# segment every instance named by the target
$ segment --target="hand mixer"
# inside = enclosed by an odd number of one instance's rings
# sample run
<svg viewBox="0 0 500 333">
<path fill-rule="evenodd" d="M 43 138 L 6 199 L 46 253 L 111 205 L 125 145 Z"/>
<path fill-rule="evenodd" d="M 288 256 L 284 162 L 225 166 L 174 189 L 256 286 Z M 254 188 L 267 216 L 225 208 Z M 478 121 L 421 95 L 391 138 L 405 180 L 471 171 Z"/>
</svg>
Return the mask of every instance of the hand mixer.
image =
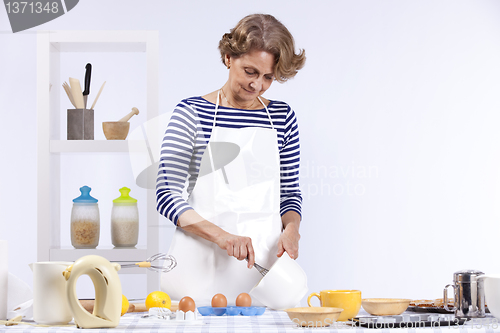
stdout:
<svg viewBox="0 0 500 333">
<path fill-rule="evenodd" d="M 120 280 L 117 273 L 121 268 L 134 267 L 144 267 L 159 272 L 167 272 L 173 269 L 177 264 L 174 256 L 159 253 L 150 257 L 145 261 L 133 264 L 120 265 L 117 263 L 112 263 L 100 256 L 94 255 L 89 255 L 82 257 L 66 268 L 63 275 L 67 282 L 67 292 L 68 302 L 76 325 L 80 328 L 109 328 L 116 327 L 119 323 L 121 313 L 122 299 L 122 290 Z M 79 301 L 76 292 L 76 282 L 81 275 L 88 275 L 91 279 L 94 285 L 95 291 L 95 300 L 93 313 L 89 313 L 82 305 Z M 160 264 L 152 264 L 158 261 Z"/>
</svg>

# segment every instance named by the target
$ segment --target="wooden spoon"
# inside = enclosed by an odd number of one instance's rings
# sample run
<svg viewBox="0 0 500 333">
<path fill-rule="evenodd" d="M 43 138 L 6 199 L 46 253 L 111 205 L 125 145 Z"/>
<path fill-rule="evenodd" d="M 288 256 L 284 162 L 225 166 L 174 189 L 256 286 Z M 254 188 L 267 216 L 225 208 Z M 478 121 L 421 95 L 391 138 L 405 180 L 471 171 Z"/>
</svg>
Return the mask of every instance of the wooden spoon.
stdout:
<svg viewBox="0 0 500 333">
<path fill-rule="evenodd" d="M 71 89 L 72 95 L 75 102 L 77 108 L 79 109 L 83 109 L 84 107 L 84 101 L 81 87 L 80 83 L 78 79 L 73 78 L 69 78 Z"/>
<path fill-rule="evenodd" d="M 76 108 L 77 108 L 71 92 L 71 89 L 68 83 L 66 82 L 64 82 L 63 85 L 63 87 L 67 95 L 70 100 L 71 104 Z"/>
</svg>

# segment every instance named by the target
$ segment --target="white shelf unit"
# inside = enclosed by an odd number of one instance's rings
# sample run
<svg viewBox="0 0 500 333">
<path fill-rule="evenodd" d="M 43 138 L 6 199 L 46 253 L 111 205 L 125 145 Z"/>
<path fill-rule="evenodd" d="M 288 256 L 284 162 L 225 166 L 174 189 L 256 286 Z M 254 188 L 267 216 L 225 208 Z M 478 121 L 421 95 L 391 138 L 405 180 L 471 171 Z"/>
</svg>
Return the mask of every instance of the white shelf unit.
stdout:
<svg viewBox="0 0 500 333">
<path fill-rule="evenodd" d="M 106 152 L 115 153 L 127 153 L 132 152 L 129 147 L 138 147 L 140 142 L 138 140 L 136 144 L 129 145 L 130 140 L 72 140 L 50 140 L 50 153 L 98 153 Z M 141 152 L 143 150 L 137 150 L 137 152 Z"/>
<path fill-rule="evenodd" d="M 104 140 L 70 141 L 64 140 L 67 135 L 60 130 L 61 112 L 66 112 L 66 107 L 62 107 L 60 101 L 61 88 L 60 75 L 61 54 L 67 52 L 110 52 L 114 53 L 135 52 L 146 53 L 146 105 L 147 121 L 158 117 L 159 102 L 158 75 L 159 51 L 159 37 L 157 31 L 39 31 L 37 35 L 37 252 L 37 261 L 73 261 L 85 255 L 96 254 L 115 262 L 140 262 L 159 251 L 159 234 L 157 230 L 159 223 L 159 215 L 156 210 L 155 189 L 145 190 L 147 199 L 146 212 L 139 212 L 143 224 L 147 218 L 147 241 L 146 248 L 114 248 L 78 249 L 61 246 L 61 223 L 68 223 L 65 218 L 63 222 L 60 215 L 61 201 L 60 193 L 61 179 L 61 155 L 71 153 L 89 154 L 102 153 L 130 154 L 128 141 L 108 141 Z M 159 289 L 159 274 L 145 269 L 132 269 L 120 271 L 124 273 L 147 273 L 147 292 Z M 154 122 L 148 122 L 146 126 L 154 126 Z M 101 229 L 103 226 L 103 219 L 101 215 Z M 150 132 L 156 132 L 154 128 Z M 96 130 L 98 126 L 94 124 Z"/>
</svg>

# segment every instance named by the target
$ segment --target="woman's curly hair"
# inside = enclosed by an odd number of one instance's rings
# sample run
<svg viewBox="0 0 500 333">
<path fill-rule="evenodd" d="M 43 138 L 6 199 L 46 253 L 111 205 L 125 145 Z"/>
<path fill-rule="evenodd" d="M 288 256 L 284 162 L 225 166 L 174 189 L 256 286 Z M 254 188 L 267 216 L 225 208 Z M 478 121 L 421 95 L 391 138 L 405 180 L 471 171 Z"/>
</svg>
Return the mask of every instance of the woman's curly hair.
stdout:
<svg viewBox="0 0 500 333">
<path fill-rule="evenodd" d="M 295 45 L 293 37 L 286 27 L 273 16 L 264 14 L 253 14 L 245 17 L 228 33 L 224 34 L 219 43 L 219 48 L 221 55 L 222 62 L 226 65 L 225 60 L 226 53 L 233 57 L 238 57 L 252 50 L 260 50 L 268 52 L 274 55 L 275 59 L 274 74 L 275 79 L 279 82 L 284 82 L 296 75 L 298 71 L 304 66 L 306 57 L 303 48 L 297 55 L 295 52 Z"/>
</svg>

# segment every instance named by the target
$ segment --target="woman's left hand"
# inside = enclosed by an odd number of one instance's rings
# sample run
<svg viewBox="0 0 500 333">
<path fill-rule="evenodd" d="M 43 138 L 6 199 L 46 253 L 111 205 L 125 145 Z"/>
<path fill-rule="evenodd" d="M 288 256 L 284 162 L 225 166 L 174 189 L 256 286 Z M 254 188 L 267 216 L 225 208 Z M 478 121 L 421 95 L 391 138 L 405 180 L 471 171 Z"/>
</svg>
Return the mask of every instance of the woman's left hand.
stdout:
<svg viewBox="0 0 500 333">
<path fill-rule="evenodd" d="M 298 247 L 300 237 L 299 230 L 299 222 L 286 221 L 283 219 L 284 224 L 285 228 L 283 232 L 280 236 L 278 243 L 278 251 L 277 256 L 281 257 L 286 250 L 289 256 L 293 259 L 297 259 L 298 255 Z M 283 218 L 285 218 L 285 215 L 289 213 L 284 213 Z"/>
</svg>

